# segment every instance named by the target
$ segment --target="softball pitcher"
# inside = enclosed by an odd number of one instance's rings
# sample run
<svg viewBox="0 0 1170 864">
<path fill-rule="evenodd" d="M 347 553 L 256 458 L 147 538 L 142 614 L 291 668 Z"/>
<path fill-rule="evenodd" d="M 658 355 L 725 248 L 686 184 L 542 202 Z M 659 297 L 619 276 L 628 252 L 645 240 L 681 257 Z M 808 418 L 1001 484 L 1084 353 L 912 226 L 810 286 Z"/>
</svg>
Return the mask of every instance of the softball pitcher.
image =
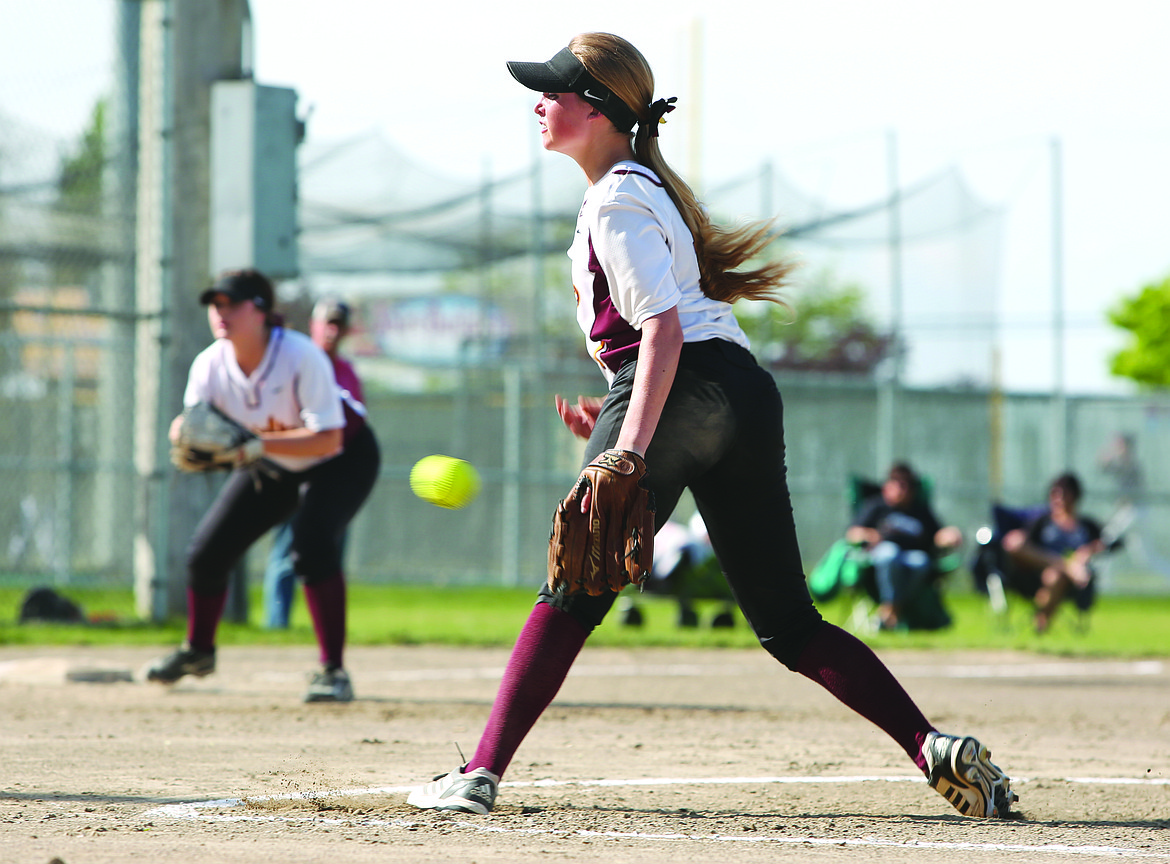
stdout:
<svg viewBox="0 0 1170 864">
<path fill-rule="evenodd" d="M 689 487 L 736 600 L 765 650 L 791 670 L 806 676 L 886 732 L 960 813 L 979 817 L 1006 816 L 1014 799 L 1009 780 L 974 738 L 939 733 L 883 664 L 860 640 L 821 619 L 807 590 L 786 479 L 781 399 L 771 375 L 756 364 L 731 308 L 737 298 L 772 299 L 790 270 L 786 261 L 743 267 L 763 254 L 772 237 L 767 224 L 729 230 L 713 226 L 690 189 L 664 162 L 657 143 L 659 125 L 675 100 L 654 99 L 653 75 L 643 56 L 626 41 L 608 33 L 579 34 L 548 62 L 510 62 L 507 68 L 522 85 L 541 94 L 535 108 L 544 148 L 572 157 L 589 182 L 569 253 L 580 327 L 610 389 L 604 400 L 556 401 L 560 415 L 571 432 L 587 440 L 582 477 L 558 509 L 550 555 L 550 581 L 519 635 L 478 748 L 467 764 L 412 792 L 408 801 L 420 808 L 487 814 L 494 802 L 499 781 L 521 742 L 558 691 L 587 637 L 613 604 L 623 580 L 639 578 L 648 543 L 639 535 L 640 515 L 627 513 L 646 485 L 654 495 L 658 528 L 668 519 L 684 487 Z M 621 543 L 590 547 L 617 527 L 626 538 L 624 563 Z M 606 524 L 620 513 L 624 525 Z"/>
</svg>

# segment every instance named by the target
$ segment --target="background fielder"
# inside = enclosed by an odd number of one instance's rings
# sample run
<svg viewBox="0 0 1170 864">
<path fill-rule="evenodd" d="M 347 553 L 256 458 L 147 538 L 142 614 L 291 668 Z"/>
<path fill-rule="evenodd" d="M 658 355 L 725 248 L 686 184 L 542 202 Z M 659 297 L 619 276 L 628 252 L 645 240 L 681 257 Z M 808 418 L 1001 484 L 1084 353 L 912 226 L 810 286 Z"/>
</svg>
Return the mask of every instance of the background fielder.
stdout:
<svg viewBox="0 0 1170 864">
<path fill-rule="evenodd" d="M 361 382 L 352 364 L 339 353 L 341 343 L 349 331 L 351 315 L 350 305 L 335 297 L 324 297 L 314 305 L 309 321 L 309 335 L 313 342 L 325 352 L 331 362 L 334 376 L 340 391 L 345 417 L 343 447 L 348 446 L 369 424 Z M 292 524 L 290 520 L 282 524 L 275 531 L 265 570 L 263 584 L 264 626 L 281 630 L 288 627 L 295 594 L 296 575 L 292 547 Z M 343 556 L 347 531 L 339 541 Z"/>
<path fill-rule="evenodd" d="M 293 567 L 304 583 L 306 598 L 319 644 L 321 668 L 313 677 L 305 701 L 350 701 L 354 691 L 343 664 L 346 620 L 346 593 L 340 545 L 346 527 L 374 487 L 380 464 L 379 448 L 370 429 L 364 425 L 342 448 L 345 415 L 328 356 L 305 335 L 283 327 L 274 309 L 273 283 L 256 270 L 230 271 L 201 295 L 215 341 L 193 360 L 183 403 L 210 402 L 232 418 L 260 434 L 265 457 L 250 467 L 234 469 L 195 531 L 187 553 L 188 589 L 188 630 L 186 643 L 151 667 L 148 679 L 169 684 L 187 675 L 204 676 L 216 670 L 215 636 L 226 598 L 230 570 L 250 546 L 274 526 L 291 518 Z M 179 417 L 170 430 L 172 441 L 178 436 Z"/>
</svg>

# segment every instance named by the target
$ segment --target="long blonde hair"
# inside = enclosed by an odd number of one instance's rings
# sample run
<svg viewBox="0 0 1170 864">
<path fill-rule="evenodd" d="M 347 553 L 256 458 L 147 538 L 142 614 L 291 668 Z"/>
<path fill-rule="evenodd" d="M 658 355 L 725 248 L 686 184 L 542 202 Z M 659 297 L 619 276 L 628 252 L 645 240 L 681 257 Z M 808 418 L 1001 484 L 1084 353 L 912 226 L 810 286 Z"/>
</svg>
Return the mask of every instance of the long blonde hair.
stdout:
<svg viewBox="0 0 1170 864">
<path fill-rule="evenodd" d="M 782 303 L 779 293 L 795 265 L 790 259 L 773 260 L 751 269 L 738 269 L 741 265 L 764 252 L 775 238 L 770 222 L 751 223 L 733 228 L 724 228 L 713 223 L 687 183 L 667 164 L 659 148 L 655 131 L 656 121 L 650 114 L 654 93 L 654 78 L 651 68 L 641 53 L 625 39 L 609 33 L 592 32 L 576 35 L 567 46 L 596 80 L 610 89 L 637 115 L 639 122 L 633 134 L 633 147 L 636 159 L 657 174 L 690 230 L 694 241 L 699 264 L 702 290 L 710 298 L 730 303 L 740 299 L 767 300 Z"/>
</svg>

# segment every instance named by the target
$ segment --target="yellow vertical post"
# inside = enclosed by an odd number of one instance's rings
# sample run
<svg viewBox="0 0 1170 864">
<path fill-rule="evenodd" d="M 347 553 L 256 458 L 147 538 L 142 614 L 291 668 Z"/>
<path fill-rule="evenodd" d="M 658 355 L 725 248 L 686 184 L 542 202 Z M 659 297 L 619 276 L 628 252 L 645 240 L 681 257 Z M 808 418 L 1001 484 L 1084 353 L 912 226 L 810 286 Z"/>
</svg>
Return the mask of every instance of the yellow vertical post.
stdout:
<svg viewBox="0 0 1170 864">
<path fill-rule="evenodd" d="M 687 109 L 688 123 L 688 173 L 687 180 L 690 186 L 698 192 L 702 187 L 702 131 L 703 27 L 700 19 L 696 18 L 691 21 L 690 33 L 689 94 L 689 104 Z"/>
</svg>

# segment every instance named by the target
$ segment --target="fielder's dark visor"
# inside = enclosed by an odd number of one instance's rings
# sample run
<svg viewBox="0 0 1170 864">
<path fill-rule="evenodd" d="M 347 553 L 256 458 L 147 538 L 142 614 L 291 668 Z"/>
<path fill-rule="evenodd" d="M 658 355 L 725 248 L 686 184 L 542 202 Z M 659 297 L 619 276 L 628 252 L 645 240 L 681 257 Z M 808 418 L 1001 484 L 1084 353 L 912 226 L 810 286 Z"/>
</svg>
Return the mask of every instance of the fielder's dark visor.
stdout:
<svg viewBox="0 0 1170 864">
<path fill-rule="evenodd" d="M 200 304 L 205 305 L 211 304 L 217 295 L 224 295 L 233 303 L 249 300 L 259 309 L 267 311 L 273 309 L 275 300 L 272 283 L 259 272 L 250 270 L 228 272 L 216 283 L 202 292 L 200 296 Z"/>
<path fill-rule="evenodd" d="M 623 133 L 629 133 L 638 121 L 634 112 L 619 98 L 595 79 L 569 48 L 564 48 L 547 62 L 507 61 L 508 70 L 517 81 L 529 89 L 544 93 L 575 93 L 596 107 Z"/>
</svg>

